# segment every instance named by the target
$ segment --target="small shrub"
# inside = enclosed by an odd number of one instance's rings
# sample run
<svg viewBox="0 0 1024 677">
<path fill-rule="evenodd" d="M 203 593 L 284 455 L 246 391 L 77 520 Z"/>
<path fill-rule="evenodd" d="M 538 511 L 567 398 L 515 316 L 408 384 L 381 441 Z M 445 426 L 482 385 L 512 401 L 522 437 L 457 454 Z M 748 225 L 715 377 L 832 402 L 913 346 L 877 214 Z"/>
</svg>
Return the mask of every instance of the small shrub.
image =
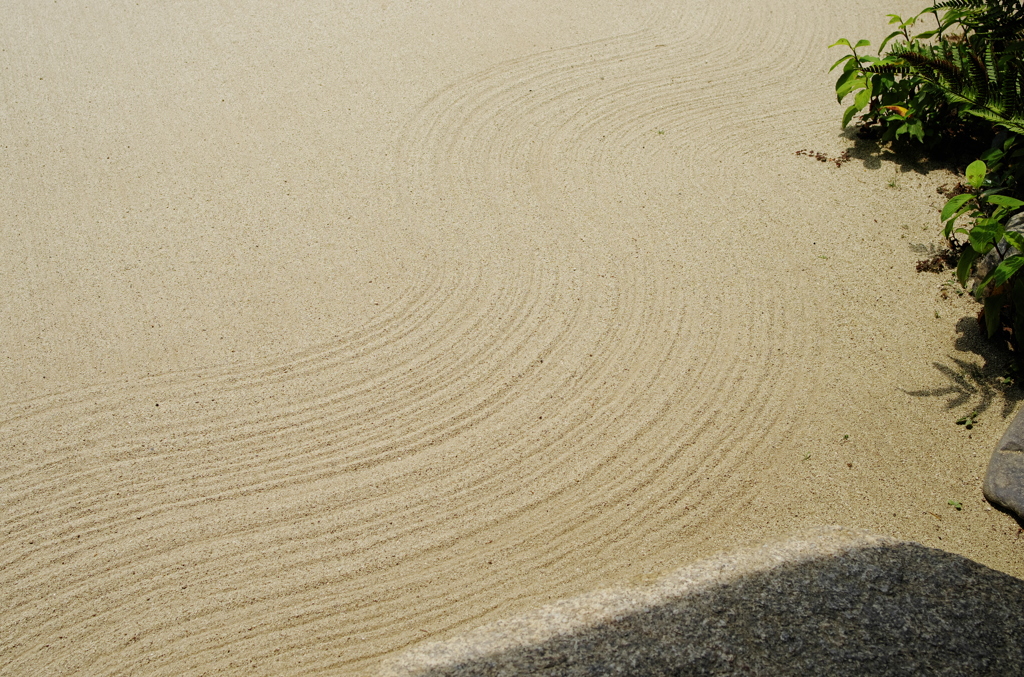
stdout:
<svg viewBox="0 0 1024 677">
<path fill-rule="evenodd" d="M 965 289 L 977 262 L 987 256 L 997 259 L 972 292 L 984 305 L 985 326 L 990 337 L 1004 327 L 1019 358 L 1024 356 L 1024 234 L 1006 230 L 1008 220 L 1024 203 L 1024 134 L 1024 0 L 944 0 L 909 19 L 888 15 L 896 29 L 883 40 L 875 57 L 864 53 L 870 42 L 841 39 L 830 47 L 845 46 L 852 52 L 838 60 L 830 69 L 843 68 L 835 85 L 838 102 L 854 97 L 841 118 L 844 128 L 858 116 L 862 135 L 871 135 L 888 144 L 914 146 L 927 150 L 974 144 L 979 158 L 966 167 L 966 186 L 952 192 L 941 213 L 944 236 L 959 255 L 957 278 Z M 922 22 L 934 23 L 934 27 L 917 33 Z"/>
<path fill-rule="evenodd" d="M 939 145 L 972 138 L 988 145 L 995 134 L 992 127 L 1000 127 L 1012 134 L 1024 134 L 1024 5 L 1020 0 L 951 0 L 933 5 L 920 14 L 907 20 L 895 14 L 887 15 L 898 28 L 883 40 L 875 57 L 858 51 L 871 46 L 866 39 L 853 44 L 842 38 L 830 47 L 847 46 L 852 53 L 838 59 L 830 70 L 843 66 L 835 85 L 838 102 L 853 94 L 853 102 L 843 113 L 843 127 L 859 114 L 862 133 L 877 136 L 881 143 L 905 143 L 931 149 Z M 915 33 L 918 23 L 934 20 L 935 28 Z"/>
<path fill-rule="evenodd" d="M 1024 266 L 1024 234 L 1005 230 L 1011 212 L 1024 207 L 1024 201 L 1000 193 L 1003 187 L 991 186 L 985 162 L 978 160 L 968 165 L 966 178 L 973 191 L 954 196 L 945 204 L 940 217 L 945 224 L 943 234 L 950 241 L 954 235 L 964 235 L 969 245 L 964 247 L 957 265 L 957 277 L 961 285 L 966 287 L 976 261 L 995 250 L 998 263 L 979 283 L 973 293 L 984 304 L 984 315 L 988 336 L 992 337 L 1000 327 L 1000 318 L 1004 309 L 1009 309 L 1011 318 L 1010 325 L 1015 344 L 1024 336 L 1024 311 L 1024 301 L 1024 279 L 1018 274 Z M 968 227 L 958 226 L 958 220 L 965 215 L 971 221 Z"/>
</svg>

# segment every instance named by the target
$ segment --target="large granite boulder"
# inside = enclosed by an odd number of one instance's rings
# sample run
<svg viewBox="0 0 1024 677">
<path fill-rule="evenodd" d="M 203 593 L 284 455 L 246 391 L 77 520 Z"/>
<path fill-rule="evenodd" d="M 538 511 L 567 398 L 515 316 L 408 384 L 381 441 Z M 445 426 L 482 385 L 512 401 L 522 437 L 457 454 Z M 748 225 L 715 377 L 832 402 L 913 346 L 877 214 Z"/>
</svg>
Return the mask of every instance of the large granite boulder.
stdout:
<svg viewBox="0 0 1024 677">
<path fill-rule="evenodd" d="M 687 567 L 651 586 L 602 591 L 559 602 L 516 618 L 500 621 L 448 641 L 415 647 L 384 666 L 383 675 L 409 677 L 546 675 L 551 676 L 628 675 L 1024 675 L 1024 581 L 987 568 L 969 559 L 916 544 L 833 527 L 785 542 L 716 558 Z"/>
</svg>

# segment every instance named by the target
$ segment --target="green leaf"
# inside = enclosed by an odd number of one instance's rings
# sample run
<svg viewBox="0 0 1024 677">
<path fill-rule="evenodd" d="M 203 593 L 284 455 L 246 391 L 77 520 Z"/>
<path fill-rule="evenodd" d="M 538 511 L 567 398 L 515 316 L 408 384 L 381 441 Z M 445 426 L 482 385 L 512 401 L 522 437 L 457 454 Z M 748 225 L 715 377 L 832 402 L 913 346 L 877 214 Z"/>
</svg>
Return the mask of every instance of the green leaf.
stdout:
<svg viewBox="0 0 1024 677">
<path fill-rule="evenodd" d="M 843 38 L 829 46 L 829 48 L 842 45 L 843 46 L 852 47 L 851 43 L 847 39 Z"/>
<path fill-rule="evenodd" d="M 837 102 L 841 102 L 842 100 L 852 89 L 860 87 L 866 87 L 867 81 L 863 78 L 859 77 L 859 71 L 848 71 L 838 78 L 836 84 Z"/>
<path fill-rule="evenodd" d="M 863 65 L 860 60 L 851 57 L 843 67 L 843 72 L 854 72 L 859 74 L 863 73 Z"/>
<path fill-rule="evenodd" d="M 854 105 L 857 106 L 858 110 L 862 109 L 868 105 L 871 95 L 871 89 L 868 87 L 858 92 L 855 97 L 854 101 Z"/>
<path fill-rule="evenodd" d="M 1002 239 L 1003 231 L 1002 223 L 994 219 L 979 219 L 971 230 L 969 238 L 972 248 L 982 254 L 987 253 L 998 241 Z"/>
<path fill-rule="evenodd" d="M 1005 154 L 1005 150 L 998 148 L 993 148 L 982 153 L 981 159 L 988 164 L 998 164 Z"/>
<path fill-rule="evenodd" d="M 947 221 L 943 231 L 943 236 L 948 239 L 952 233 L 967 235 L 969 236 L 970 231 L 964 227 L 954 228 L 956 221 L 960 215 L 967 211 L 967 207 L 964 208 L 955 214 Z"/>
<path fill-rule="evenodd" d="M 976 293 L 980 294 L 987 286 L 992 285 L 993 288 L 997 288 L 1003 285 L 1017 272 L 1024 266 L 1024 256 L 1020 255 L 1014 255 L 1002 261 L 996 268 L 983 282 L 979 287 Z"/>
<path fill-rule="evenodd" d="M 880 45 L 878 49 L 880 54 L 884 49 L 886 45 L 891 40 L 896 37 L 902 36 L 903 34 L 902 30 L 897 30 L 892 33 L 885 38 Z M 891 24 L 895 21 L 890 21 Z"/>
<path fill-rule="evenodd" d="M 986 198 L 987 202 L 1003 207 L 1010 208 L 1010 209 L 1017 208 L 1024 206 L 1024 201 L 1007 196 L 1001 195 L 991 195 Z"/>
<path fill-rule="evenodd" d="M 976 422 L 976 419 L 978 415 L 978 411 L 973 411 L 973 412 L 956 420 L 955 423 L 957 425 L 965 425 L 966 429 L 971 429 Z"/>
<path fill-rule="evenodd" d="M 829 72 L 833 70 L 842 63 L 846 62 L 846 61 L 854 59 L 854 56 L 852 54 L 842 57 L 838 60 L 830 67 Z"/>
<path fill-rule="evenodd" d="M 988 338 L 992 338 L 998 329 L 1001 310 L 1005 302 L 1004 295 L 1000 295 L 987 297 L 984 300 L 984 312 L 986 327 Z"/>
<path fill-rule="evenodd" d="M 991 233 L 986 233 L 984 229 L 979 229 L 976 227 L 970 230 L 969 241 L 972 249 L 980 255 L 986 254 L 993 248 L 994 242 Z"/>
<path fill-rule="evenodd" d="M 854 47 L 853 46 L 854 49 L 862 47 L 870 46 L 871 42 L 865 39 L 863 39 L 858 41 Z"/>
<path fill-rule="evenodd" d="M 1004 232 L 1004 238 L 1012 247 L 1016 248 L 1019 253 L 1024 253 L 1024 234 L 1013 231 Z"/>
<path fill-rule="evenodd" d="M 852 105 L 847 108 L 844 114 L 842 121 L 842 126 L 845 127 L 848 125 L 854 116 L 860 109 L 857 105 Z"/>
<path fill-rule="evenodd" d="M 910 134 L 919 141 L 923 143 L 924 139 L 924 130 L 922 125 L 920 119 L 914 119 L 909 125 Z"/>
<path fill-rule="evenodd" d="M 957 278 L 961 285 L 966 288 L 969 275 L 974 262 L 979 254 L 972 248 L 965 248 L 960 258 L 956 271 Z"/>
<path fill-rule="evenodd" d="M 968 165 L 965 173 L 968 183 L 975 188 L 980 188 L 984 181 L 987 170 L 987 168 L 984 162 L 980 160 L 977 160 Z"/>
<path fill-rule="evenodd" d="M 948 221 L 955 213 L 959 211 L 962 206 L 974 197 L 972 194 L 966 193 L 964 194 L 958 195 L 950 199 L 943 208 L 940 217 L 941 221 Z"/>
<path fill-rule="evenodd" d="M 970 108 L 962 112 L 969 114 L 985 119 L 996 124 L 1004 127 L 1009 131 L 1017 133 L 1024 134 L 1024 123 L 1013 119 L 1009 119 L 985 109 Z M 976 101 L 957 96 L 950 92 L 946 92 L 946 96 L 953 101 L 968 103 L 972 105 L 976 105 Z"/>
<path fill-rule="evenodd" d="M 1006 214 L 1008 210 L 1004 207 L 997 207 L 993 212 L 991 216 L 992 218 L 1001 223 L 1002 223 L 1005 218 Z"/>
</svg>

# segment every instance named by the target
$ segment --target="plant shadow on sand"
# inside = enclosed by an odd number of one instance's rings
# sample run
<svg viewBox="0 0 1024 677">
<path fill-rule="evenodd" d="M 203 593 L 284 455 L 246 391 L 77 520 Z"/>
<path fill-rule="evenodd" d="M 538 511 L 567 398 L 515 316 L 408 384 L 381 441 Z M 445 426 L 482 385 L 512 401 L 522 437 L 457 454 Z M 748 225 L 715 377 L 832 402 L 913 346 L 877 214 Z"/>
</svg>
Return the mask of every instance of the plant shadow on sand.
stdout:
<svg viewBox="0 0 1024 677">
<path fill-rule="evenodd" d="M 943 152 L 941 148 L 935 148 L 931 153 L 921 150 L 903 148 L 896 150 L 888 146 L 882 146 L 874 139 L 862 137 L 856 128 L 848 127 L 839 134 L 839 139 L 853 144 L 845 150 L 850 159 L 858 161 L 867 169 L 874 170 L 882 169 L 886 165 L 895 166 L 900 174 L 915 173 L 924 176 L 934 171 L 945 170 L 956 173 L 961 171 L 983 151 L 987 148 L 970 145 Z"/>
<path fill-rule="evenodd" d="M 1006 378 L 1013 363 L 1013 356 L 993 343 L 983 338 L 977 319 L 973 317 L 964 317 L 956 324 L 959 337 L 953 345 L 958 351 L 973 353 L 982 358 L 983 364 L 979 365 L 971 360 L 948 356 L 950 363 L 934 362 L 932 366 L 947 379 L 948 383 L 944 385 L 920 390 L 902 390 L 912 397 L 948 397 L 946 408 L 951 410 L 969 406 L 978 414 L 984 413 L 994 405 L 1000 405 L 1002 418 L 1009 418 L 1024 398 L 1024 393 L 1019 384 L 1007 385 Z"/>
</svg>

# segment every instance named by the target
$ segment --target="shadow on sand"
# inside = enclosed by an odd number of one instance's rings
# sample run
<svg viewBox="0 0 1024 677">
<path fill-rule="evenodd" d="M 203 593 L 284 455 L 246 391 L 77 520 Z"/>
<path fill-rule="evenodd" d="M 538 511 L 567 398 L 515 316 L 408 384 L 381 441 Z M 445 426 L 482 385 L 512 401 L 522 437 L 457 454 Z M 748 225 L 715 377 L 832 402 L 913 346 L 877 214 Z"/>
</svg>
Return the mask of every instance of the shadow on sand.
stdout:
<svg viewBox="0 0 1024 677">
<path fill-rule="evenodd" d="M 1024 399 L 1024 393 L 1019 384 L 1007 387 L 1004 377 L 1010 370 L 1013 357 L 982 337 L 978 321 L 972 317 L 963 317 L 957 324 L 958 337 L 953 347 L 964 353 L 972 353 L 982 358 L 982 364 L 948 355 L 948 362 L 933 362 L 933 367 L 945 377 L 947 383 L 937 387 L 903 392 L 914 397 L 948 397 L 946 407 L 951 410 L 969 406 L 976 413 L 983 414 L 994 405 L 1000 406 L 1000 416 L 1006 420 L 1016 412 L 1018 404 Z"/>
<path fill-rule="evenodd" d="M 719 559 L 715 565 L 689 567 L 671 576 L 675 590 L 628 611 L 616 610 L 617 599 L 583 596 L 575 606 L 571 600 L 519 619 L 473 633 L 472 641 L 439 643 L 413 652 L 394 674 L 428 677 L 483 675 L 878 675 L 1022 675 L 1024 663 L 1024 582 L 959 556 L 919 545 L 874 537 L 837 550 L 808 548 L 807 542 L 758 556 L 753 570 L 740 559 Z M 603 603 L 612 610 L 609 616 L 569 632 L 545 632 L 545 626 L 565 627 L 576 616 L 593 614 L 593 608 Z"/>
</svg>

